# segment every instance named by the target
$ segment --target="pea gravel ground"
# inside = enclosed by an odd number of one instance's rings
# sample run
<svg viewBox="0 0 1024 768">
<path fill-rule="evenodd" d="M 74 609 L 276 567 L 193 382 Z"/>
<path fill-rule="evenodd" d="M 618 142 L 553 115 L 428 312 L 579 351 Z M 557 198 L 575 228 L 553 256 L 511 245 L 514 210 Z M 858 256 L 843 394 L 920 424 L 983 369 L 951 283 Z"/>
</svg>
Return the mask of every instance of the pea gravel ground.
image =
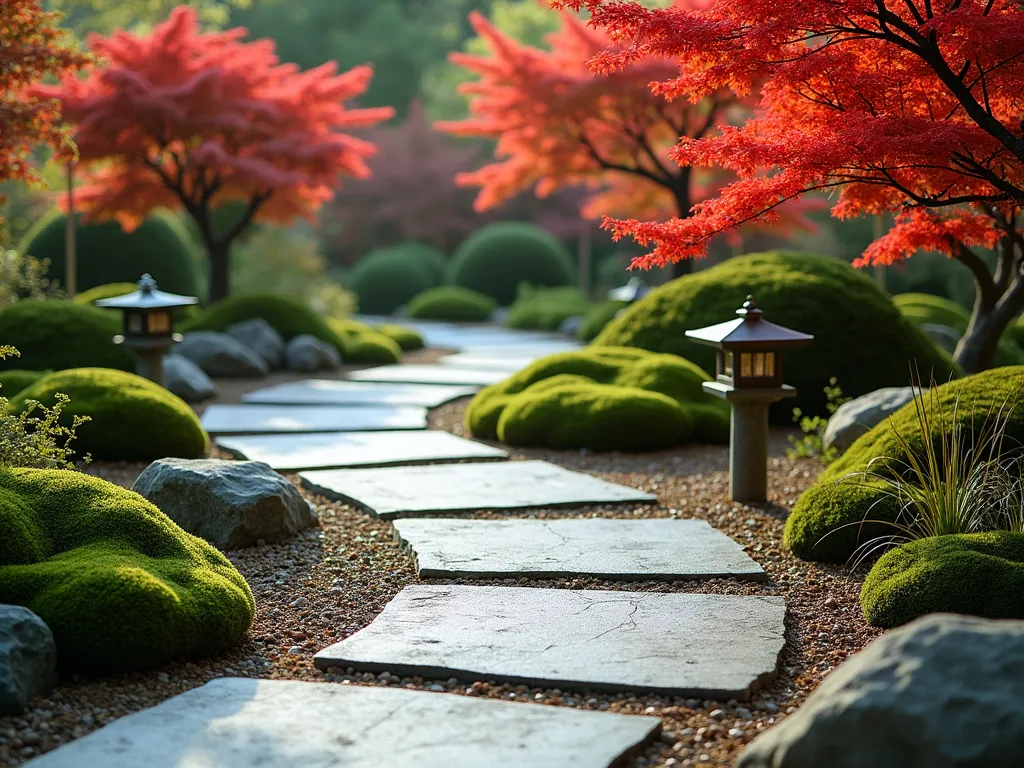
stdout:
<svg viewBox="0 0 1024 768">
<path fill-rule="evenodd" d="M 49 697 L 37 700 L 25 716 L 0 718 L 0 764 L 16 765 L 119 718 L 224 675 L 327 681 L 350 685 L 422 688 L 465 695 L 662 717 L 664 728 L 661 738 L 624 766 L 731 766 L 745 743 L 798 707 L 823 676 L 879 633 L 864 623 L 857 600 L 863 575 L 845 568 L 800 562 L 784 551 L 780 540 L 788 509 L 821 471 L 816 461 L 785 458 L 786 432 L 773 433 L 769 504 L 748 506 L 728 501 L 727 452 L 723 447 L 697 446 L 654 454 L 629 455 L 541 450 L 519 451 L 513 458 L 541 458 L 578 471 L 655 493 L 661 503 L 623 509 L 601 506 L 580 508 L 578 515 L 609 517 L 679 517 L 704 519 L 742 543 L 770 576 L 766 583 L 735 582 L 730 580 L 614 583 L 591 579 L 474 581 L 468 583 L 603 589 L 781 595 L 788 605 L 786 644 L 777 678 L 748 703 L 607 694 L 439 679 L 377 677 L 336 668 L 323 674 L 312 666 L 312 653 L 367 626 L 399 590 L 416 581 L 413 558 L 395 542 L 391 527 L 346 505 L 308 494 L 320 513 L 321 527 L 290 542 L 227 553 L 251 585 L 257 604 L 257 616 L 248 637 L 230 653 L 198 663 L 176 663 L 154 671 L 95 680 L 74 678 L 63 682 Z M 87 471 L 128 487 L 145 464 L 94 464 Z M 432 425 L 461 435 L 465 399 L 432 411 Z M 479 517 L 565 517 L 565 512 L 539 509 L 516 513 L 483 513 Z"/>
</svg>

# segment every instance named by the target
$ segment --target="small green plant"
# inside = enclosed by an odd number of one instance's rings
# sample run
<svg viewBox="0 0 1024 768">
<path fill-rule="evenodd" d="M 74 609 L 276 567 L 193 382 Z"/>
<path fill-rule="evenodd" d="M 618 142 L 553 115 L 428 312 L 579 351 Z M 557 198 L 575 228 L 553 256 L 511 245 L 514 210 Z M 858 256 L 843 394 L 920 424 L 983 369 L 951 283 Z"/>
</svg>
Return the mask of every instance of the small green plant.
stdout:
<svg viewBox="0 0 1024 768">
<path fill-rule="evenodd" d="M 790 436 L 791 448 L 786 452 L 790 458 L 807 457 L 820 459 L 823 463 L 828 464 L 835 460 L 840 453 L 834 448 L 825 448 L 824 437 L 829 418 L 818 415 L 807 415 L 799 408 L 793 408 L 793 421 L 798 425 L 803 433 L 801 437 Z M 835 377 L 829 379 L 829 385 L 823 389 L 826 397 L 826 409 L 829 416 L 833 415 L 840 406 L 852 398 L 844 397 Z"/>
</svg>

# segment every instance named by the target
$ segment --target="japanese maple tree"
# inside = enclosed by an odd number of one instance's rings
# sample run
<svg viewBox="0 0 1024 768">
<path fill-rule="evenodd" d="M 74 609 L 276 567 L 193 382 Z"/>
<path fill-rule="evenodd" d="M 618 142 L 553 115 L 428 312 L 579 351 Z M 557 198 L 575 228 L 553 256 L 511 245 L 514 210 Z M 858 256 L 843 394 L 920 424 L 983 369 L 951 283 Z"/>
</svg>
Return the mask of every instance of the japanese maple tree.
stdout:
<svg viewBox="0 0 1024 768">
<path fill-rule="evenodd" d="M 631 235 L 652 250 L 634 264 L 647 267 L 703 256 L 711 237 L 749 221 L 771 220 L 780 204 L 816 190 L 837 191 L 832 214 L 840 218 L 891 211 L 897 225 L 863 253 L 857 265 L 892 264 L 923 250 L 942 252 L 966 266 L 977 285 L 971 322 L 954 355 L 968 372 L 992 366 L 999 337 L 1024 306 L 1024 8 L 1017 0 L 809 0 L 799 3 L 764 0 L 717 0 L 705 8 L 652 10 L 629 0 L 555 0 L 556 7 L 591 10 L 591 22 L 616 42 L 592 60 L 597 72 L 622 72 L 647 61 L 675 60 L 680 72 L 660 80 L 656 90 L 668 97 L 701 99 L 727 88 L 742 96 L 761 83 L 760 112 L 756 117 L 717 136 L 682 140 L 672 156 L 685 165 L 717 164 L 738 173 L 739 179 L 696 207 L 695 216 L 658 223 L 633 219 L 605 222 L 617 236 Z M 984 248 L 997 250 L 994 269 L 983 257 Z"/>
<path fill-rule="evenodd" d="M 108 37 L 90 36 L 90 50 L 104 61 L 84 79 L 65 78 L 60 86 L 38 88 L 38 94 L 62 99 L 65 118 L 72 123 L 81 161 L 91 164 L 84 187 L 75 195 L 88 219 L 116 219 L 129 230 L 156 208 L 184 209 L 194 221 L 210 258 L 210 300 L 228 296 L 230 245 L 254 220 L 288 223 L 298 217 L 314 218 L 316 210 L 333 195 L 343 176 L 366 177 L 366 160 L 376 150 L 372 144 L 345 132 L 391 118 L 391 108 L 349 109 L 343 103 L 364 93 L 373 74 L 370 66 L 358 67 L 339 75 L 332 62 L 308 71 L 278 61 L 271 40 L 245 41 L 245 29 L 203 34 L 192 8 L 179 7 L 149 34 L 142 36 L 120 31 Z M 216 226 L 212 212 L 232 200 L 244 203 L 236 220 Z"/>
</svg>

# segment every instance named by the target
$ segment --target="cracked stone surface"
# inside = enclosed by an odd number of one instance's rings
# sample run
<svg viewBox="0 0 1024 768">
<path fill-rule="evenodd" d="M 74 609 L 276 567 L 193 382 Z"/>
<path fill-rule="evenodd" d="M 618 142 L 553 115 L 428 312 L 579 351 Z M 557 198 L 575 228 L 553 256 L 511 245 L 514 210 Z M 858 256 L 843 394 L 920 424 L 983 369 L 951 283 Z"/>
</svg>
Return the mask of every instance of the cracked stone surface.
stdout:
<svg viewBox="0 0 1024 768">
<path fill-rule="evenodd" d="M 457 385 L 482 387 L 497 383 L 507 378 L 509 374 L 506 370 L 462 368 L 455 366 L 442 366 L 431 364 L 396 364 L 375 367 L 352 372 L 348 374 L 349 379 L 354 381 Z"/>
<path fill-rule="evenodd" d="M 529 766 L 533 768 L 604 768 L 653 737 L 661 726 L 657 718 L 610 714 L 539 705 L 485 700 L 449 694 L 307 682 L 222 678 L 124 718 L 31 762 L 39 768 L 123 768 L 130 765 L 151 768 L 301 768 L 412 766 L 419 768 L 479 768 L 483 766 Z"/>
<path fill-rule="evenodd" d="M 745 699 L 774 676 L 784 641 L 784 603 L 781 597 L 760 596 L 601 591 L 453 585 L 417 585 L 404 588 L 369 626 L 315 655 L 317 668 L 340 667 L 410 676 L 491 680 L 544 687 L 643 692 L 722 700 Z"/>
<path fill-rule="evenodd" d="M 760 580 L 767 578 L 762 568 L 745 553 L 741 545 L 703 520 L 656 519 L 626 520 L 600 518 L 557 520 L 468 520 L 411 518 L 394 522 L 399 539 L 414 551 L 420 578 L 551 578 L 583 576 L 617 579 L 737 577 Z"/>
<path fill-rule="evenodd" d="M 509 457 L 503 450 L 437 430 L 416 430 L 412 431 L 391 431 L 221 437 L 215 441 L 217 446 L 241 458 L 265 462 L 277 470 L 293 470 L 380 466 L 466 460 L 500 460 Z"/>
<path fill-rule="evenodd" d="M 439 465 L 302 472 L 301 477 L 306 486 L 329 497 L 351 503 L 382 519 L 440 512 L 472 511 L 534 507 L 566 506 L 602 503 L 656 501 L 656 496 L 541 461 L 517 461 L 496 463 Z"/>
<path fill-rule="evenodd" d="M 425 429 L 427 425 L 426 408 L 410 406 L 310 406 L 235 404 L 216 404 L 208 407 L 202 415 L 202 425 L 210 435 L 328 432 Z"/>
<path fill-rule="evenodd" d="M 245 394 L 242 399 L 245 403 L 291 405 L 365 405 L 418 406 L 432 408 L 458 398 L 472 395 L 477 391 L 477 387 L 460 387 L 456 386 L 360 382 L 337 380 L 313 379 L 295 382 L 289 382 L 261 389 Z"/>
</svg>

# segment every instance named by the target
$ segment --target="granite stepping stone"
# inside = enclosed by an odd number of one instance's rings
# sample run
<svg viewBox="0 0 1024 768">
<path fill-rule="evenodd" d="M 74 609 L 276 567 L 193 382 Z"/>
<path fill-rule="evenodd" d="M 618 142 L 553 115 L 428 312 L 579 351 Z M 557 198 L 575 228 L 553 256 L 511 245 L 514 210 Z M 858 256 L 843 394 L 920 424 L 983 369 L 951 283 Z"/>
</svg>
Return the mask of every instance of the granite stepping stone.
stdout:
<svg viewBox="0 0 1024 768">
<path fill-rule="evenodd" d="M 311 471 L 301 473 L 300 477 L 307 487 L 326 496 L 353 504 L 382 519 L 447 512 L 515 509 L 531 507 L 576 506 L 587 504 L 657 501 L 653 495 L 541 461 L 496 462 L 369 469 Z"/>
<path fill-rule="evenodd" d="M 209 406 L 203 413 L 201 423 L 210 435 L 289 433 L 396 430 L 418 430 L 427 428 L 426 408 L 410 406 L 303 406 L 248 404 L 219 404 Z"/>
<path fill-rule="evenodd" d="M 489 370 L 493 369 L 504 371 L 509 375 L 522 369 L 539 359 L 546 356 L 546 354 L 537 354 L 520 356 L 506 355 L 495 355 L 491 353 L 482 353 L 460 352 L 440 358 L 436 362 L 441 365 L 451 365 L 459 367 Z"/>
<path fill-rule="evenodd" d="M 156 706 L 123 718 L 30 762 L 36 768 L 254 768 L 381 768 L 385 766 L 427 768 L 480 768 L 484 766 L 529 766 L 533 768 L 605 768 L 650 741 L 661 729 L 658 718 L 621 715 L 523 703 L 505 702 L 439 693 L 297 681 L 221 678 L 169 699 Z"/>
<path fill-rule="evenodd" d="M 456 386 L 359 382 L 338 380 L 312 379 L 281 384 L 261 389 L 245 394 L 242 399 L 244 403 L 295 405 L 366 405 L 417 406 L 433 408 L 459 398 L 473 395 L 479 388 Z"/>
<path fill-rule="evenodd" d="M 348 374 L 349 379 L 355 381 L 399 383 L 432 384 L 455 385 L 481 387 L 497 383 L 507 378 L 508 372 L 504 370 L 464 368 L 448 365 L 416 364 L 395 364 L 375 367 L 352 372 Z"/>
<path fill-rule="evenodd" d="M 414 551 L 420 578 L 556 578 L 584 576 L 617 580 L 664 578 L 735 578 L 766 580 L 766 574 L 738 543 L 703 520 L 642 519 L 476 520 L 413 518 L 394 521 L 397 537 Z"/>
<path fill-rule="evenodd" d="M 508 458 L 506 451 L 437 430 L 391 431 L 221 437 L 215 441 L 217 446 L 240 458 L 265 462 L 276 470 L 318 469 L 399 465 L 468 460 L 499 460 Z"/>
<path fill-rule="evenodd" d="M 538 687 L 641 692 L 719 700 L 745 700 L 775 675 L 784 640 L 785 605 L 782 597 L 762 596 L 603 591 L 455 585 L 417 585 L 404 588 L 369 626 L 316 654 L 314 661 L 318 669 L 337 667 L 407 676 L 491 680 Z"/>
</svg>

